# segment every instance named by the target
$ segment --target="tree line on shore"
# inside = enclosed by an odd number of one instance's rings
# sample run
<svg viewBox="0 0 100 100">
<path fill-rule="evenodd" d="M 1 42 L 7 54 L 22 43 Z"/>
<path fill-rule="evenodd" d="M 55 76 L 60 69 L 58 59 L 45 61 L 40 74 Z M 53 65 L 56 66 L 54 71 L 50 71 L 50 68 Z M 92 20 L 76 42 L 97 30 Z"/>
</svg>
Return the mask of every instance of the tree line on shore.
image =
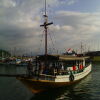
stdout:
<svg viewBox="0 0 100 100">
<path fill-rule="evenodd" d="M 10 52 L 2 49 L 0 49 L 0 57 L 10 57 L 11 56 Z"/>
</svg>

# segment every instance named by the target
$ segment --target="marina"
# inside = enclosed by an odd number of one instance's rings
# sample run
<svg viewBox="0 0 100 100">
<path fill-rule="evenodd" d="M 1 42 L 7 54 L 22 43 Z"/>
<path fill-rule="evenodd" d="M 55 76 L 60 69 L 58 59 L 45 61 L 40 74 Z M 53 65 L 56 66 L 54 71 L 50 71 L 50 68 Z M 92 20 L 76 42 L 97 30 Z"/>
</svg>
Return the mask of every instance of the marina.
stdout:
<svg viewBox="0 0 100 100">
<path fill-rule="evenodd" d="M 37 58 L 36 59 L 35 64 L 31 66 L 31 65 L 30 61 L 27 66 L 26 73 L 24 74 L 20 73 L 22 74 L 0 74 L 0 76 L 5 77 L 15 77 L 23 83 L 34 93 L 36 93 L 52 89 L 65 86 L 69 85 L 74 84 L 82 79 L 86 76 L 91 72 L 91 67 L 92 65 L 86 62 L 85 59 L 89 59 L 89 57 L 82 57 L 68 56 L 64 55 L 60 56 L 56 55 L 54 56 L 48 55 L 50 56 L 46 56 L 48 60 L 47 59 L 48 63 L 49 64 L 46 64 L 47 65 L 49 65 L 45 67 L 45 62 L 45 56 L 41 56 Z M 42 60 L 42 64 L 41 66 L 41 62 Z M 31 69 L 29 68 L 32 67 Z"/>
<path fill-rule="evenodd" d="M 17 100 L 15 99 L 22 100 L 39 100 L 43 99 L 54 100 L 62 100 L 60 99 L 64 100 L 66 99 L 70 100 L 70 99 L 74 100 L 78 99 L 79 100 L 99 100 L 100 98 L 99 93 L 100 95 L 99 89 L 100 91 L 100 78 L 99 80 L 100 72 L 100 63 L 93 63 L 93 67 L 94 66 L 92 70 L 92 73 L 90 74 L 82 80 L 76 84 L 69 87 L 59 88 L 60 89 L 55 89 L 48 91 L 37 94 L 37 95 L 30 92 L 20 81 L 16 80 L 16 78 L 14 77 L 0 77 L 0 100 Z M 6 73 L 7 74 L 12 74 L 14 73 L 19 74 L 23 73 L 24 74 L 26 73 L 26 69 L 28 68 L 22 67 L 16 67 L 12 66 L 14 67 L 9 66 L 9 67 L 4 66 L 0 66 L 0 75 L 2 72 L 2 74 Z"/>
<path fill-rule="evenodd" d="M 42 26 L 45 34 L 44 39 L 44 54 L 40 55 L 36 55 L 33 61 L 33 58 L 19 59 L 15 57 L 14 58 L 10 58 L 10 57 L 7 59 L 6 60 L 2 58 L 1 61 L 1 62 L 5 62 L 9 64 L 7 65 L 17 65 L 21 64 L 23 65 L 25 64 L 27 67 L 27 73 L 23 75 L 24 74 L 11 74 L 13 75 L 5 74 L 0 74 L 0 76 L 5 77 L 16 77 L 16 79 L 23 83 L 32 93 L 38 93 L 49 90 L 66 86 L 72 85 L 76 83 L 84 78 L 91 72 L 92 68 L 92 64 L 90 61 L 90 57 L 85 56 L 82 54 L 82 50 L 81 50 L 81 54 L 78 54 L 73 50 L 71 48 L 66 51 L 65 53 L 61 54 L 49 54 L 48 51 L 48 30 L 49 26 L 53 24 L 53 22 L 49 22 L 47 11 L 47 0 L 44 0 L 44 8 L 45 8 L 43 16 L 44 20 L 43 24 L 40 25 L 41 28 Z M 3 58 L 5 51 L 4 51 L 1 50 L 1 54 Z M 22 64 L 23 61 L 21 60 L 26 60 L 24 62 L 24 64 Z M 82 43 L 81 45 L 81 49 L 82 49 Z M 5 53 L 5 54 L 7 53 L 8 55 L 8 52 Z"/>
<path fill-rule="evenodd" d="M 47 7 L 47 1 L 45 0 L 45 5 L 44 7 L 45 9 L 43 17 L 44 17 L 44 21 L 42 25 L 39 26 L 42 27 L 43 27 L 45 35 L 44 39 L 45 46 L 44 44 L 45 48 L 44 54 L 35 56 L 34 59 L 34 64 L 33 62 L 33 58 L 32 60 L 30 59 L 27 60 L 27 72 L 29 72 L 25 75 L 7 75 L 8 74 L 2 75 L 1 73 L 0 77 L 1 76 L 7 77 L 5 76 L 12 77 L 16 77 L 16 79 L 20 81 L 33 93 L 37 93 L 49 90 L 56 88 L 56 89 L 62 87 L 71 85 L 76 83 L 81 80 L 88 75 L 91 71 L 92 67 L 92 63 L 90 61 L 90 57 L 85 57 L 85 56 L 81 54 L 81 56 L 80 56 L 74 51 L 70 49 L 65 53 L 63 54 L 57 54 L 59 55 L 53 54 L 48 54 L 48 27 L 54 23 L 52 22 L 48 22 Z M 20 59 L 16 59 L 15 57 L 15 64 L 17 64 L 21 63 Z M 88 61 L 88 64 L 85 63 Z M 82 49 L 82 46 L 81 47 Z"/>
<path fill-rule="evenodd" d="M 100 100 L 100 78 L 99 80 L 100 72 L 100 54 L 99 45 L 95 40 L 98 40 L 98 36 L 99 30 L 97 26 L 100 26 L 96 22 L 100 22 L 94 19 L 94 17 L 100 16 L 100 14 L 96 12 L 90 13 L 93 11 L 88 12 L 82 9 L 78 9 L 75 5 L 79 4 L 80 5 L 85 3 L 83 1 L 69 0 L 56 0 L 52 1 L 46 0 L 40 1 L 38 2 L 34 0 L 26 1 L 24 2 L 20 0 L 14 0 L 6 1 L 0 1 L 0 8 L 1 8 L 0 12 L 1 16 L 0 21 L 4 25 L 0 27 L 0 31 L 1 35 L 0 40 L 1 44 L 0 49 L 0 100 Z M 90 47 L 89 42 L 94 39 L 95 42 L 94 45 L 98 46 L 98 51 L 91 45 Z M 4 15 L 8 17 L 3 18 Z M 91 23 L 93 19 L 95 22 Z M 55 10 L 51 11 L 51 8 Z M 6 18 L 8 20 L 3 20 Z M 10 13 L 12 16 L 11 18 Z M 78 6 L 80 8 L 82 7 Z"/>
</svg>

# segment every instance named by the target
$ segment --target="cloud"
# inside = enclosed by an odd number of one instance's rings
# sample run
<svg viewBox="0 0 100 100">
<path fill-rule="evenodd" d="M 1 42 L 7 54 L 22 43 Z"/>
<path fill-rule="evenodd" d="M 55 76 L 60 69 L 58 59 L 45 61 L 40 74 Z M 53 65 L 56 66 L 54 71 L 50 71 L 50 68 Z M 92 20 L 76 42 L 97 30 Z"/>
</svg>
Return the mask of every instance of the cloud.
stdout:
<svg viewBox="0 0 100 100">
<path fill-rule="evenodd" d="M 58 0 L 60 4 L 63 4 L 72 5 L 78 1 L 79 0 Z"/>
<path fill-rule="evenodd" d="M 8 8 L 11 7 L 15 7 L 16 6 L 16 2 L 13 0 L 0 0 L 0 7 L 4 7 Z"/>
<path fill-rule="evenodd" d="M 72 26 L 64 25 L 63 26 L 57 25 L 52 25 L 51 28 L 51 30 L 59 30 L 57 31 L 61 30 L 68 31 L 72 31 L 73 29 L 73 27 Z"/>
<path fill-rule="evenodd" d="M 90 42 L 91 41 L 97 42 L 98 35 L 99 37 L 100 35 L 99 36 L 100 31 L 99 29 L 100 25 L 100 21 L 99 16 L 100 18 L 100 13 L 90 13 L 88 12 L 84 13 L 80 12 L 66 11 L 58 11 L 56 14 L 57 17 L 55 17 L 55 22 L 57 25 L 55 26 L 56 32 L 54 29 L 57 38 L 59 42 L 57 43 L 62 45 L 61 46 L 61 47 L 66 48 L 68 48 L 68 46 L 73 48 L 77 48 L 81 43 L 82 41 L 86 43 L 88 45 Z M 65 28 L 66 26 L 70 28 L 70 30 L 69 32 L 67 28 L 66 28 L 67 30 L 65 30 Z"/>
<path fill-rule="evenodd" d="M 15 48 L 13 47 L 20 48 L 26 48 L 28 49 L 27 52 L 31 47 L 32 51 L 33 52 L 35 52 L 40 46 L 43 52 L 44 48 L 43 28 L 40 27 L 40 24 L 43 23 L 43 19 L 41 20 L 42 17 L 41 10 L 45 8 L 43 7 L 44 1 L 40 0 L 0 0 L 0 42 L 2 43 L 0 46 L 0 48 Z M 71 11 L 67 11 L 53 10 L 56 11 L 53 16 L 55 16 L 53 19 L 54 25 L 50 26 L 48 29 L 48 34 L 49 32 L 51 36 L 53 41 L 55 41 L 54 44 L 56 48 L 62 51 L 65 48 L 70 48 L 68 47 L 77 48 L 77 44 L 79 46 L 81 41 L 83 41 L 87 42 L 97 38 L 98 36 L 99 38 L 100 17 L 100 13 L 79 12 Z M 55 5 L 60 6 L 60 1 L 69 5 L 73 4 L 78 1 L 76 0 L 65 0 L 61 1 L 55 0 L 47 0 L 47 3 L 55 7 Z M 48 35 L 49 44 L 49 48 L 51 44 L 52 46 L 52 41 L 51 41 L 49 36 Z M 42 46 L 39 45 L 41 44 Z"/>
<path fill-rule="evenodd" d="M 77 0 L 69 0 L 68 5 L 71 5 L 77 2 Z"/>
</svg>

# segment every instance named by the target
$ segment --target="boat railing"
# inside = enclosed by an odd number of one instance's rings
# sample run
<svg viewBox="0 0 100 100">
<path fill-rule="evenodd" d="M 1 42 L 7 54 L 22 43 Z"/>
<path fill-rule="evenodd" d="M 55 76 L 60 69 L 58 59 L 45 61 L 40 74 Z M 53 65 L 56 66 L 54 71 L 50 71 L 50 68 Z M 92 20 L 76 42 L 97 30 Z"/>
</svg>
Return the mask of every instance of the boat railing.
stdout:
<svg viewBox="0 0 100 100">
<path fill-rule="evenodd" d="M 38 76 L 43 77 L 55 78 L 57 76 L 51 75 L 41 74 Z"/>
<path fill-rule="evenodd" d="M 40 77 L 40 78 L 49 80 L 53 79 L 58 75 L 70 75 L 72 72 L 72 74 L 76 74 L 80 73 L 84 71 L 85 67 L 84 67 L 81 69 L 77 68 L 74 70 L 73 70 L 72 66 L 71 69 L 60 69 L 54 68 L 51 73 L 51 70 L 48 70 L 48 69 L 44 71 L 42 70 L 32 70 L 34 69 L 30 70 L 27 70 L 27 75 L 32 76 Z M 69 68 L 69 67 L 68 66 L 68 68 Z"/>
<path fill-rule="evenodd" d="M 31 71 L 30 73 L 30 71 L 26 73 L 34 76 L 44 77 L 48 77 L 51 78 L 52 77 L 53 78 L 57 75 L 70 75 L 70 73 L 76 74 L 81 72 L 85 69 L 84 68 L 81 70 L 61 70 L 55 71 L 51 74 L 47 73 L 46 74 L 42 73 L 44 74 Z"/>
<path fill-rule="evenodd" d="M 39 74 L 38 78 L 39 80 L 43 80 L 54 81 L 56 77 L 57 76 L 52 75 L 40 74 Z"/>
</svg>

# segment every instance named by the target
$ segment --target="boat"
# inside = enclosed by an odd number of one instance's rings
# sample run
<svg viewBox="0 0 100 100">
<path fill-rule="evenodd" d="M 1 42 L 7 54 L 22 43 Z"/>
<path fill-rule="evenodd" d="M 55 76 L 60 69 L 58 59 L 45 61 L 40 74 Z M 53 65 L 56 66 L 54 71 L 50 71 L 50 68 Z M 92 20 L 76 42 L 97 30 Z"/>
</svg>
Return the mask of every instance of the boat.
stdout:
<svg viewBox="0 0 100 100">
<path fill-rule="evenodd" d="M 37 93 L 51 89 L 67 86 L 74 84 L 78 82 L 87 76 L 91 71 L 92 65 L 90 61 L 89 62 L 89 57 L 82 56 L 80 57 L 76 56 L 78 55 L 71 56 L 73 55 L 69 55 L 61 54 L 62 55 L 56 54 L 51 54 L 53 55 L 48 54 L 47 47 L 47 38 L 48 26 L 54 23 L 52 22 L 48 23 L 48 17 L 46 11 L 46 0 L 45 1 L 45 14 L 43 15 L 45 20 L 44 24 L 39 26 L 44 27 L 45 33 L 45 54 L 43 55 L 37 55 L 35 58 L 35 66 L 28 69 L 28 71 L 27 75 L 15 77 L 19 80 L 25 85 L 33 92 L 31 93 Z M 31 62 L 29 62 L 30 67 L 31 66 Z"/>
</svg>

